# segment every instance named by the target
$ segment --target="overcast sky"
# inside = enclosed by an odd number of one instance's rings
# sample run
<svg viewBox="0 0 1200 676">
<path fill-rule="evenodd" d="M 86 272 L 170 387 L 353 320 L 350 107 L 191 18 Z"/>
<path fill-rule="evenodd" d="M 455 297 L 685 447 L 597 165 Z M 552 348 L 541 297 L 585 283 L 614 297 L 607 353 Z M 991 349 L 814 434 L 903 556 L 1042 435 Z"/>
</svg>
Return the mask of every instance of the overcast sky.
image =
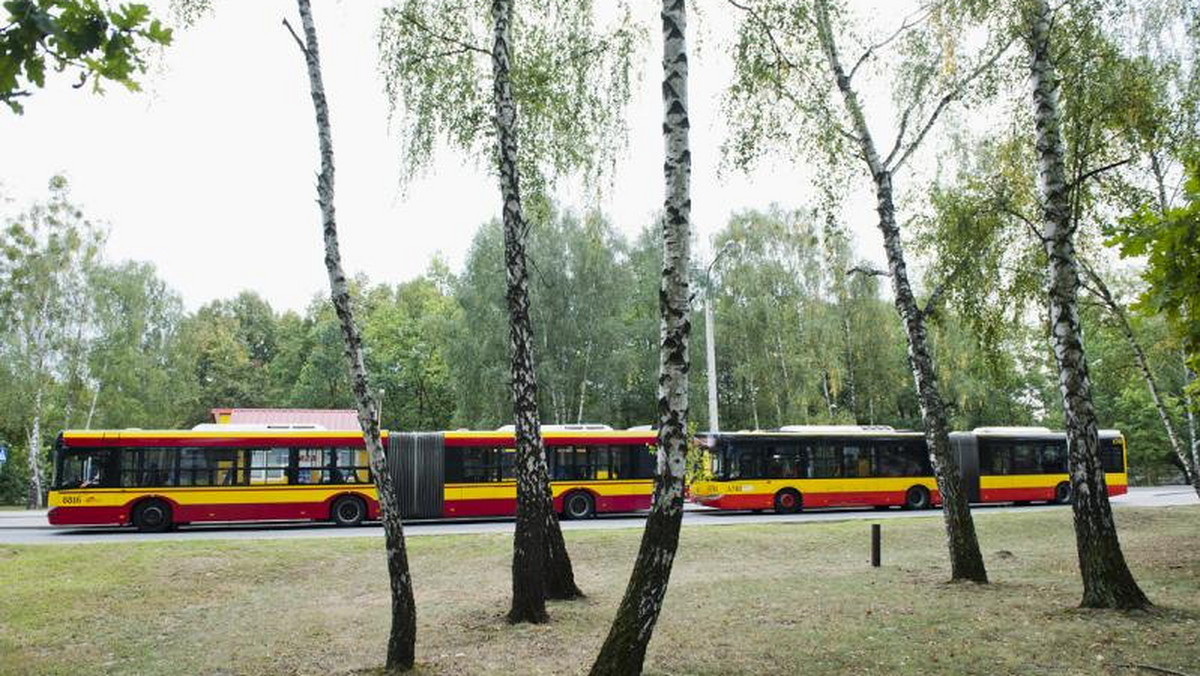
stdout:
<svg viewBox="0 0 1200 676">
<path fill-rule="evenodd" d="M 9 199 L 8 212 L 44 197 L 48 177 L 61 172 L 69 178 L 75 200 L 94 218 L 109 225 L 108 257 L 152 261 L 190 309 L 248 288 L 257 291 L 278 309 L 302 309 L 315 293 L 327 291 L 314 185 L 318 162 L 312 106 L 304 63 L 280 19 L 296 16 L 295 4 L 284 0 L 215 1 L 215 12 L 191 29 L 179 31 L 138 93 L 111 86 L 103 97 L 72 88 L 60 77 L 27 101 L 24 117 L 0 111 L 0 195 Z M 399 183 L 397 138 L 390 133 L 374 38 L 381 2 L 321 0 L 315 8 L 326 88 L 331 107 L 337 172 L 337 205 L 344 262 L 350 272 L 365 272 L 374 281 L 399 282 L 420 274 L 438 251 L 458 270 L 477 226 L 499 214 L 498 186 L 479 159 L 441 151 L 427 174 L 404 187 Z M 788 208 L 807 206 L 814 195 L 805 168 L 781 163 L 764 165 L 752 175 L 718 176 L 719 148 L 725 136 L 719 114 L 720 96 L 730 77 L 729 25 L 721 4 L 710 3 L 703 18 L 707 32 L 700 52 L 692 56 L 689 81 L 693 147 L 693 215 L 701 257 L 707 256 L 707 242 L 734 211 L 777 203 Z M 631 236 L 648 223 L 662 203 L 662 147 L 658 24 L 650 29 L 642 81 L 629 113 L 631 143 L 602 206 L 619 230 Z M 868 192 L 856 189 L 846 215 L 861 256 L 883 260 Z M 884 29 L 897 13 L 894 2 L 862 2 Z M 168 14 L 162 3 L 153 3 L 160 17 Z"/>
</svg>

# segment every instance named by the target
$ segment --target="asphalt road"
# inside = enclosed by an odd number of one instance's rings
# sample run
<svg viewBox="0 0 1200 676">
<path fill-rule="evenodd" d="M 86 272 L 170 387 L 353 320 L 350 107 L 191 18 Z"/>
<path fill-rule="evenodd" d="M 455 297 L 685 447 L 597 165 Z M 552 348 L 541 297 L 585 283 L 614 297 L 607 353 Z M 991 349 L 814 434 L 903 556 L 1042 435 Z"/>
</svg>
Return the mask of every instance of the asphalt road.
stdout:
<svg viewBox="0 0 1200 676">
<path fill-rule="evenodd" d="M 44 511 L 0 511 L 0 544 L 78 544 L 104 542 L 164 540 L 260 539 L 355 537 L 381 537 L 382 529 L 374 524 L 353 528 L 340 528 L 330 524 L 298 523 L 195 525 L 167 533 L 145 534 L 126 528 L 55 528 L 48 525 Z M 713 526 L 758 523 L 802 523 L 806 522 L 935 517 L 941 515 L 939 510 L 909 511 L 894 509 L 883 510 L 837 509 L 804 512 L 792 515 L 740 512 L 722 512 L 689 504 L 684 519 L 684 526 Z M 405 522 L 405 532 L 408 537 L 476 533 L 512 533 L 513 521 L 504 519 Z M 1193 488 L 1186 486 L 1131 488 L 1130 494 L 1113 498 L 1114 506 L 1156 507 L 1200 504 Z M 586 521 L 563 521 L 565 530 L 630 528 L 642 528 L 645 515 L 598 516 Z M 1000 506 L 974 506 L 974 513 L 1027 512 L 1051 509 L 1069 509 L 1065 506 L 1033 505 L 1020 507 Z"/>
</svg>

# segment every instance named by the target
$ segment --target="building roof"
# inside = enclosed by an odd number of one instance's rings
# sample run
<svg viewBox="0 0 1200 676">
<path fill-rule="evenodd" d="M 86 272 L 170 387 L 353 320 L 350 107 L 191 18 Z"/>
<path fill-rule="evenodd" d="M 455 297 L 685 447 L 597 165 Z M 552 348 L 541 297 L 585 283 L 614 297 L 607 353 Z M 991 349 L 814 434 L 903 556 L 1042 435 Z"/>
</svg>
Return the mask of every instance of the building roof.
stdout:
<svg viewBox="0 0 1200 676">
<path fill-rule="evenodd" d="M 213 408 L 211 412 L 215 423 L 244 425 L 251 424 L 265 425 L 278 424 L 307 424 L 318 425 L 327 430 L 346 430 L 361 431 L 356 410 L 350 409 L 303 409 L 281 408 Z"/>
</svg>

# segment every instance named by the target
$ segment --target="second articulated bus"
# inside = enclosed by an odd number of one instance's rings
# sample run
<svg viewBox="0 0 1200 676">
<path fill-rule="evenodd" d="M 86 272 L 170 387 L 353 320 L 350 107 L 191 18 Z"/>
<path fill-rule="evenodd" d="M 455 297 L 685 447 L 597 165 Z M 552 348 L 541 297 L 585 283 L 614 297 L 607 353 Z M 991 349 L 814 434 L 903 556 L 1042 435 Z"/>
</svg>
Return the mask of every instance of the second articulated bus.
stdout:
<svg viewBox="0 0 1200 676">
<path fill-rule="evenodd" d="M 895 506 L 920 509 L 941 503 L 923 434 L 878 426 L 788 426 L 778 430 L 712 434 L 700 438 L 709 457 L 713 480 L 692 483 L 691 499 L 699 504 L 730 510 L 766 510 L 787 513 L 810 507 Z M 1071 501 L 1065 434 L 1038 427 L 994 427 L 951 433 L 951 445 L 956 454 L 968 499 L 974 503 L 1046 501 L 1063 503 Z M 1109 495 L 1121 495 L 1127 491 L 1124 437 L 1114 429 L 1100 431 L 1100 453 Z"/>
</svg>

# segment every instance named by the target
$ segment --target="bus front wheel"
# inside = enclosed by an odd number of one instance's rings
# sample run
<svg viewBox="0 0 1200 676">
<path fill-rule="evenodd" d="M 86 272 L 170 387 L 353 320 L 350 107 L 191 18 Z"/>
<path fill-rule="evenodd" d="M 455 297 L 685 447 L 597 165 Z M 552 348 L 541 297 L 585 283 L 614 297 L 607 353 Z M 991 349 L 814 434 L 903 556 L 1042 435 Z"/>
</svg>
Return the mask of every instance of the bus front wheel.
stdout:
<svg viewBox="0 0 1200 676">
<path fill-rule="evenodd" d="M 168 504 L 160 500 L 147 500 L 137 505 L 133 511 L 132 520 L 133 525 L 141 532 L 165 532 L 172 526 L 171 509 Z"/>
<path fill-rule="evenodd" d="M 355 497 L 345 496 L 335 501 L 331 509 L 332 520 L 339 526 L 345 526 L 350 527 L 360 525 L 366 517 L 366 507 L 362 500 Z"/>
<path fill-rule="evenodd" d="M 564 501 L 564 516 L 570 519 L 575 520 L 591 518 L 595 515 L 595 504 L 593 498 L 588 492 L 578 491 L 568 495 Z"/>
<path fill-rule="evenodd" d="M 1071 484 L 1067 482 L 1061 482 L 1055 487 L 1054 500 L 1055 504 L 1070 504 L 1073 496 Z"/>
<path fill-rule="evenodd" d="M 906 491 L 904 507 L 908 509 L 919 510 L 927 509 L 930 505 L 930 495 L 928 489 L 922 486 L 912 486 Z"/>
<path fill-rule="evenodd" d="M 781 514 L 792 514 L 798 512 L 801 508 L 802 502 L 800 494 L 794 490 L 790 489 L 784 489 L 777 493 L 774 500 L 774 512 Z"/>
</svg>

